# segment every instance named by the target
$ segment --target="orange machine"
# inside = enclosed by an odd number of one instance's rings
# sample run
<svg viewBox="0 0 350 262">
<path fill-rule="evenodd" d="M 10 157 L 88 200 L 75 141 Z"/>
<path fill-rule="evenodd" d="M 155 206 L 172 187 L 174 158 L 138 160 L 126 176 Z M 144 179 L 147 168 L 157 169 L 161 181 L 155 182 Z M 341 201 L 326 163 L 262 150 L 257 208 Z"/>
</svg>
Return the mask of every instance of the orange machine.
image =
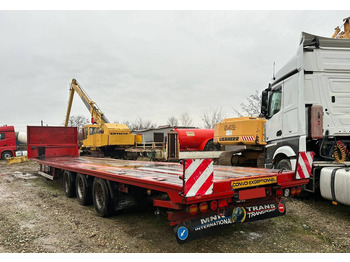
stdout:
<svg viewBox="0 0 350 262">
<path fill-rule="evenodd" d="M 264 136 L 264 126 L 266 121 L 265 118 L 249 117 L 238 117 L 236 118 L 231 118 L 225 119 L 221 122 L 215 125 L 214 130 L 214 144 L 220 145 L 222 150 L 227 152 L 224 152 L 219 159 L 219 164 L 226 164 L 245 166 L 251 166 L 264 167 L 264 147 L 266 144 Z"/>
<path fill-rule="evenodd" d="M 214 128 L 214 143 L 222 145 L 266 145 L 266 142 L 264 140 L 264 125 L 266 121 L 264 118 L 248 117 L 239 117 L 237 118 L 231 118 L 225 119 L 220 123 L 216 124 Z"/>
</svg>

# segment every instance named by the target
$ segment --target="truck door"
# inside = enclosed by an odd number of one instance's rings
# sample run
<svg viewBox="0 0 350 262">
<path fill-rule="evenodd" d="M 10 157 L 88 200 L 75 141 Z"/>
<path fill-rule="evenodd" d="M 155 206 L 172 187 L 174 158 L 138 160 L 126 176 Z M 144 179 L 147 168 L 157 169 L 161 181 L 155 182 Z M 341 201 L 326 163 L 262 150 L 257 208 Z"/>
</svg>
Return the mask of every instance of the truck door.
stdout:
<svg viewBox="0 0 350 262">
<path fill-rule="evenodd" d="M 298 84 L 299 74 L 295 74 L 288 78 L 283 81 L 282 107 L 281 110 L 283 115 L 282 124 L 282 137 L 286 142 L 286 144 L 291 144 L 288 146 L 296 147 L 295 150 L 299 151 L 297 147 L 299 141 L 299 127 L 303 121 L 298 115 L 299 97 L 299 86 Z"/>
<path fill-rule="evenodd" d="M 284 158 L 290 158 L 293 169 L 295 165 L 295 156 L 296 156 L 300 146 L 300 135 L 306 136 L 300 130 L 305 130 L 305 116 L 301 115 L 299 110 L 301 101 L 300 95 L 299 80 L 304 75 L 295 74 L 287 78 L 274 87 L 270 93 L 267 116 L 266 133 L 266 140 L 268 144 L 266 147 L 266 162 L 267 166 L 271 164 L 273 159 L 275 159 L 276 155 L 280 155 L 277 159 L 284 155 Z M 302 104 L 302 112 L 304 112 L 304 104 Z M 305 146 L 300 147 L 305 149 Z"/>
<path fill-rule="evenodd" d="M 280 85 L 275 88 L 272 91 L 269 98 L 268 109 L 267 115 L 268 123 L 266 126 L 266 141 L 272 142 L 279 139 L 282 139 L 282 129 L 283 125 L 282 123 L 283 119 L 282 112 L 281 107 L 282 109 L 282 85 Z"/>
<path fill-rule="evenodd" d="M 3 147 L 6 142 L 5 139 L 6 137 L 5 132 L 0 132 L 0 147 Z"/>
</svg>

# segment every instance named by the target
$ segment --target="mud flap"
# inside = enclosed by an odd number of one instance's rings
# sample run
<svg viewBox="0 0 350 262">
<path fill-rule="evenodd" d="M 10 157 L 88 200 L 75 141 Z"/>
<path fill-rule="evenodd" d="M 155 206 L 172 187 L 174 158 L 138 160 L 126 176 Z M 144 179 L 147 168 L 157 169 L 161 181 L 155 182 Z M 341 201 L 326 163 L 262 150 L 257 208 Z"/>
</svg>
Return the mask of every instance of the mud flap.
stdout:
<svg viewBox="0 0 350 262">
<path fill-rule="evenodd" d="M 251 205 L 243 206 L 239 206 L 228 208 L 225 213 L 221 215 L 215 214 L 204 216 L 200 218 L 182 223 L 175 226 L 174 231 L 177 242 L 181 244 L 197 239 L 206 235 L 215 230 L 219 227 L 222 227 L 237 223 L 249 222 L 266 219 L 284 215 L 286 214 L 286 207 L 284 201 L 278 202 L 273 201 L 262 204 Z"/>
</svg>

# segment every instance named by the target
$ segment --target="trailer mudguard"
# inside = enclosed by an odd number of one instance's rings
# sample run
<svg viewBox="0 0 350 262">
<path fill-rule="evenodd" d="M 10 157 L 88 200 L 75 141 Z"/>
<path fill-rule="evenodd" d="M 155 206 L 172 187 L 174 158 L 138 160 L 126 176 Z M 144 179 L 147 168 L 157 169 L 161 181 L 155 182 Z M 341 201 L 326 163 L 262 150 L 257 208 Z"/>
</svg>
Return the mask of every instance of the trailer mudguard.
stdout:
<svg viewBox="0 0 350 262">
<path fill-rule="evenodd" d="M 260 204 L 236 206 L 233 206 L 227 209 L 224 214 L 220 214 L 214 213 L 210 215 L 206 214 L 206 216 L 190 221 L 185 222 L 178 225 L 174 228 L 174 232 L 178 243 L 181 244 L 194 240 L 203 236 L 209 234 L 217 229 L 217 227 L 222 227 L 230 225 L 237 223 L 249 222 L 266 219 L 274 217 L 281 216 L 286 214 L 286 206 L 284 201 L 279 202 L 273 201 L 269 201 Z"/>
</svg>

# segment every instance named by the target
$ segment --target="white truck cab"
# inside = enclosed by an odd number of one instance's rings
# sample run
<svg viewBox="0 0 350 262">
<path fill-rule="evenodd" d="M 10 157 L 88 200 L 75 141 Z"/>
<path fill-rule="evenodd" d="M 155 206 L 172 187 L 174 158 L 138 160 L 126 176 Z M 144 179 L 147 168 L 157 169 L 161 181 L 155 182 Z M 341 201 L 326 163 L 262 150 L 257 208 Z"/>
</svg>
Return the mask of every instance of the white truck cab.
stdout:
<svg viewBox="0 0 350 262">
<path fill-rule="evenodd" d="M 279 70 L 267 89 L 262 92 L 262 106 L 261 111 L 267 120 L 265 129 L 267 146 L 265 163 L 266 167 L 295 169 L 296 157 L 299 151 L 311 151 L 315 152 L 314 165 L 320 168 L 314 171 L 313 180 L 309 190 L 314 192 L 319 184 L 321 169 L 326 166 L 339 162 L 348 163 L 350 146 L 350 39 L 331 39 L 302 32 L 300 44 L 296 54 L 284 67 Z M 341 157 L 342 161 L 334 161 Z"/>
</svg>

